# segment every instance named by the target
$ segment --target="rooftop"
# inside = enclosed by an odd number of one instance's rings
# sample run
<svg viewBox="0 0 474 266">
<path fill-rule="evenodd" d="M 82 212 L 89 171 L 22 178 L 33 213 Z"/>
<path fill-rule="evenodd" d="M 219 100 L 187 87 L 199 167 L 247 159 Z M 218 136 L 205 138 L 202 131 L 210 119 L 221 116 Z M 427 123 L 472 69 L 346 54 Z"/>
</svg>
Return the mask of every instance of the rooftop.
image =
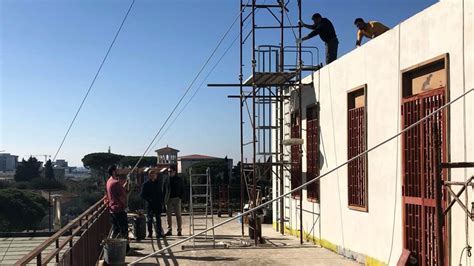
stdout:
<svg viewBox="0 0 474 266">
<path fill-rule="evenodd" d="M 222 158 L 216 157 L 204 155 L 198 154 L 194 154 L 190 155 L 182 156 L 178 157 L 178 160 L 183 160 L 181 159 L 188 160 L 194 160 L 217 159 L 224 159 Z"/>
<path fill-rule="evenodd" d="M 173 248 L 164 255 L 158 255 L 144 260 L 138 263 L 138 265 L 254 265 L 280 265 L 290 263 L 294 265 L 360 265 L 356 262 L 345 258 L 324 248 L 316 246 L 310 242 L 305 242 L 302 246 L 299 242 L 299 239 L 292 236 L 284 236 L 280 234 L 273 229 L 271 224 L 263 224 L 262 229 L 266 242 L 255 247 L 252 240 L 247 237 L 240 236 L 241 226 L 237 221 L 233 221 L 215 229 L 216 241 L 216 245 L 226 244 L 229 248 L 216 248 L 184 249 L 179 245 Z M 132 240 L 131 245 L 131 251 L 126 258 L 126 263 L 130 263 L 145 256 L 185 238 L 189 235 L 189 216 L 183 216 L 183 237 L 172 236 L 157 240 L 148 238 L 139 242 Z M 214 224 L 224 221 L 227 217 L 218 218 L 214 217 Z M 188 246 L 192 243 L 187 242 L 183 245 Z M 163 216 L 162 221 L 167 220 Z M 245 228 L 247 235 L 247 224 Z"/>
<path fill-rule="evenodd" d="M 172 148 L 168 146 L 155 150 L 155 152 L 179 152 L 179 150 Z"/>
</svg>

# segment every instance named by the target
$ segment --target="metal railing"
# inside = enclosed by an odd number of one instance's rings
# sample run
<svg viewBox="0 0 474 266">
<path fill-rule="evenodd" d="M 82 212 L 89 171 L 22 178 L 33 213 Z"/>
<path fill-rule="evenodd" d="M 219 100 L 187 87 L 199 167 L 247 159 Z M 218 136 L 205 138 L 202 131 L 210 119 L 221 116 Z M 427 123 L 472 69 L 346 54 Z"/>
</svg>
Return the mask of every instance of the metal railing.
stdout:
<svg viewBox="0 0 474 266">
<path fill-rule="evenodd" d="M 103 198 L 87 210 L 37 247 L 18 261 L 15 265 L 26 265 L 36 259 L 36 265 L 46 265 L 51 262 L 57 265 L 95 265 L 102 249 L 101 244 L 102 240 L 106 238 L 110 230 L 111 225 L 109 219 L 109 214 Z"/>
</svg>

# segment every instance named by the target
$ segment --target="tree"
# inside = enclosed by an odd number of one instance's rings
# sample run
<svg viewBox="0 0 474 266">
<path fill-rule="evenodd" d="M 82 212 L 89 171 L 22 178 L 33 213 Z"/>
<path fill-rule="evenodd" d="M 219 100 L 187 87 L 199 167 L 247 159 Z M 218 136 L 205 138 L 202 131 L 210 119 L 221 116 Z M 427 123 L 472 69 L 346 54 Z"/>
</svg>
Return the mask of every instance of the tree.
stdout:
<svg viewBox="0 0 474 266">
<path fill-rule="evenodd" d="M 229 174 L 228 176 L 229 171 L 228 164 L 227 160 L 223 159 L 216 159 L 212 160 L 209 160 L 200 162 L 192 165 L 192 171 L 195 173 L 205 173 L 207 168 L 210 168 L 211 182 L 213 185 L 222 184 L 228 184 L 229 182 Z"/>
<path fill-rule="evenodd" d="M 16 182 L 22 182 L 29 181 L 32 179 L 40 176 L 40 172 L 39 168 L 41 167 L 41 162 L 40 162 L 34 157 L 30 157 L 26 162 L 24 159 L 19 163 L 14 177 Z"/>
<path fill-rule="evenodd" d="M 45 174 L 45 178 L 49 180 L 55 180 L 54 172 L 51 160 L 48 160 L 45 164 L 45 169 L 44 167 Z"/>
<path fill-rule="evenodd" d="M 108 167 L 114 164 L 119 164 L 120 160 L 125 156 L 111 153 L 92 153 L 84 156 L 82 160 L 84 167 L 85 167 L 92 170 L 96 172 L 96 174 L 102 177 L 103 177 L 105 181 L 107 177 L 107 171 Z"/>
<path fill-rule="evenodd" d="M 29 229 L 38 229 L 38 225 L 46 214 L 49 205 L 47 200 L 39 195 L 32 192 L 25 191 L 9 188 L 11 189 L 4 189 L 0 190 L 0 227 L 2 231 L 12 232 L 15 231 L 21 231 Z"/>
<path fill-rule="evenodd" d="M 134 167 L 140 158 L 139 156 L 125 156 L 120 160 L 119 164 L 123 167 Z M 157 157 L 153 156 L 145 156 L 140 162 L 138 166 L 139 167 L 151 167 L 156 165 L 157 163 Z"/>
</svg>

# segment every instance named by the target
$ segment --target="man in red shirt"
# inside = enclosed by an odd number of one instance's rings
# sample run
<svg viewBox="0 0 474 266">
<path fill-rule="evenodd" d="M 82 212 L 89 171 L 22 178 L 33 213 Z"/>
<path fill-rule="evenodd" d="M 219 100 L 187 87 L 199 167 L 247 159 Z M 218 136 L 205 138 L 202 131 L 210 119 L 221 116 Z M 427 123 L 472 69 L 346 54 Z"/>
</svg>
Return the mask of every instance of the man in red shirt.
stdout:
<svg viewBox="0 0 474 266">
<path fill-rule="evenodd" d="M 106 190 L 108 201 L 108 207 L 111 214 L 112 222 L 113 239 L 118 237 L 128 239 L 128 228 L 127 215 L 125 211 L 126 207 L 126 200 L 127 196 L 125 188 L 120 183 L 116 175 L 116 171 L 117 167 L 115 165 L 111 165 L 108 170 L 109 178 L 106 184 Z"/>
</svg>

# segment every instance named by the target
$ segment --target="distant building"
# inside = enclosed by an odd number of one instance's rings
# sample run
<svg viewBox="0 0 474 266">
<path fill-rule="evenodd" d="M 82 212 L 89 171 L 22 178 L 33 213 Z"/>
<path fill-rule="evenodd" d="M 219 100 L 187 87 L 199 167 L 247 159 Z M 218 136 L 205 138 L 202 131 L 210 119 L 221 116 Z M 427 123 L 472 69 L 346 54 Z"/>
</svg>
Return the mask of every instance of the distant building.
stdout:
<svg viewBox="0 0 474 266">
<path fill-rule="evenodd" d="M 68 166 L 68 162 L 66 160 L 62 159 L 58 159 L 54 162 L 54 166 L 59 167 L 67 168 Z"/>
<path fill-rule="evenodd" d="M 10 153 L 0 153 L 0 171 L 3 172 L 15 171 L 17 167 L 18 163 L 18 156 L 9 154 Z"/>
<path fill-rule="evenodd" d="M 193 155 L 182 156 L 178 157 L 178 165 L 177 169 L 178 173 L 188 173 L 188 169 L 194 164 L 208 161 L 219 160 L 224 160 L 227 158 L 222 158 L 204 155 L 198 154 L 191 154 Z M 227 159 L 229 171 L 229 176 L 231 176 L 231 172 L 233 165 L 233 160 L 228 158 Z"/>
<path fill-rule="evenodd" d="M 173 165 L 175 166 L 177 165 L 178 155 L 179 150 L 167 146 L 165 147 L 154 151 L 157 153 L 157 166 L 160 167 L 164 167 Z"/>
</svg>

